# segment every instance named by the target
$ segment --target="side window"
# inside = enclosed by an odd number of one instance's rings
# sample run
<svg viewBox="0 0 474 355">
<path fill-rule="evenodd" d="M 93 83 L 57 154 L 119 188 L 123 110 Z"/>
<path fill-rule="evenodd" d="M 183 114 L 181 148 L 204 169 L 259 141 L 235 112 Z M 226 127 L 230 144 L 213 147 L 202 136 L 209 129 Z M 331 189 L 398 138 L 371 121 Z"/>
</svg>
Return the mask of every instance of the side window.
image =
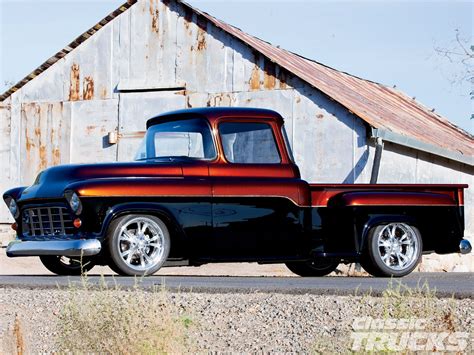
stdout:
<svg viewBox="0 0 474 355">
<path fill-rule="evenodd" d="M 226 122 L 219 124 L 219 131 L 226 159 L 231 163 L 254 164 L 269 164 L 280 163 L 281 160 L 271 126 L 265 123 Z"/>
</svg>

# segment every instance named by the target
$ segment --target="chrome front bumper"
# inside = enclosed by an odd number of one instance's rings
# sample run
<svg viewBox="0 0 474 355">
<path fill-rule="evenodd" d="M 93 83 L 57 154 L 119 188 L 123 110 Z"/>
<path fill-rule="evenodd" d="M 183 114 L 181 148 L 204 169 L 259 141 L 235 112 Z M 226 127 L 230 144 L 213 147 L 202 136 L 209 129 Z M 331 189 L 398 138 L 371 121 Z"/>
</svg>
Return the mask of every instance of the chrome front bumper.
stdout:
<svg viewBox="0 0 474 355">
<path fill-rule="evenodd" d="M 462 239 L 459 246 L 459 252 L 462 254 L 466 254 L 470 253 L 472 249 L 471 245 L 469 241 L 465 239 Z"/>
<path fill-rule="evenodd" d="M 90 256 L 98 254 L 101 249 L 101 244 L 99 240 L 93 239 L 83 239 L 79 240 L 35 241 L 23 241 L 17 240 L 10 242 L 6 250 L 7 257 L 32 256 L 39 256 L 48 255 L 76 257 L 85 256 Z"/>
</svg>

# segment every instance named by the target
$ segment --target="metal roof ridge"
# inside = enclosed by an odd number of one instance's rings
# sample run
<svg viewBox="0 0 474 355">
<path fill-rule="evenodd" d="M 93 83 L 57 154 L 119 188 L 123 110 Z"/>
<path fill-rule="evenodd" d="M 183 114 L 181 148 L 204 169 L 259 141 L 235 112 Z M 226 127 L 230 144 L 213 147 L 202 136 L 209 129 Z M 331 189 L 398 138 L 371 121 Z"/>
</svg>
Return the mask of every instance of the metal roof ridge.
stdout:
<svg viewBox="0 0 474 355">
<path fill-rule="evenodd" d="M 64 47 L 23 78 L 0 95 L 0 102 L 3 102 L 15 92 L 25 85 L 30 81 L 45 71 L 79 46 L 118 16 L 126 11 L 139 0 L 128 0 L 126 2 L 103 18 L 93 26 L 78 36 L 71 42 Z"/>
</svg>

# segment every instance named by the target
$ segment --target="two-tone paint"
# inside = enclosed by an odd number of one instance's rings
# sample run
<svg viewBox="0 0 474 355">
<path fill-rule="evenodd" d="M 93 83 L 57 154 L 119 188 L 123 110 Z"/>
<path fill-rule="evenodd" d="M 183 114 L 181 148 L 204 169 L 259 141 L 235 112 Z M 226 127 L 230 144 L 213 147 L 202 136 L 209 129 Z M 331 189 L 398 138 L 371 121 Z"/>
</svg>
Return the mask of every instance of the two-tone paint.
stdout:
<svg viewBox="0 0 474 355">
<path fill-rule="evenodd" d="M 188 260 L 192 266 L 215 261 L 253 261 L 268 263 L 311 260 L 316 257 L 324 257 L 346 262 L 359 260 L 365 245 L 368 232 L 375 224 L 395 222 L 408 222 L 419 229 L 423 238 L 423 251 L 442 253 L 458 252 L 464 229 L 464 209 L 463 192 L 467 185 L 343 184 L 310 184 L 302 179 L 282 133 L 283 118 L 274 111 L 259 109 L 227 108 L 204 108 L 171 112 L 151 119 L 147 123 L 147 128 L 159 123 L 197 117 L 205 119 L 210 125 L 217 153 L 214 160 L 158 159 L 142 162 L 56 166 L 43 171 L 31 187 L 8 190 L 3 198 L 16 200 L 21 211 L 37 206 L 61 206 L 69 209 L 72 218 L 81 218 L 82 224 L 73 235 L 62 236 L 67 239 L 97 240 L 104 246 L 109 225 L 114 219 L 127 214 L 147 214 L 159 216 L 167 225 L 172 235 L 171 259 Z M 220 123 L 233 122 L 266 122 L 271 126 L 281 159 L 279 164 L 234 164 L 226 160 L 219 133 Z M 80 198 L 83 206 L 81 216 L 75 216 L 64 197 L 65 191 L 75 191 Z M 25 222 L 21 216 L 16 220 L 18 240 L 26 242 L 33 238 L 24 235 Z M 101 251 L 97 256 L 97 263 L 107 263 L 107 256 Z"/>
</svg>

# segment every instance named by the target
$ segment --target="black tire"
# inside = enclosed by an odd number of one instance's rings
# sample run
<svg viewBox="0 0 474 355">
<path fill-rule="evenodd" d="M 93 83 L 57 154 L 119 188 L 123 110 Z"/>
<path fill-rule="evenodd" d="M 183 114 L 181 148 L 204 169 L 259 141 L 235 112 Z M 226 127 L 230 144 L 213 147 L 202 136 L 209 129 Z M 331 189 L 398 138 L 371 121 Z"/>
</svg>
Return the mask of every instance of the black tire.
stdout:
<svg viewBox="0 0 474 355">
<path fill-rule="evenodd" d="M 69 275 L 74 276 L 81 275 L 91 270 L 95 265 L 95 264 L 92 258 L 88 258 L 86 257 L 82 258 L 82 267 L 81 264 L 81 258 L 77 257 L 53 256 L 40 256 L 40 259 L 43 265 L 50 271 L 58 275 L 65 276 Z"/>
<path fill-rule="evenodd" d="M 423 246 L 421 235 L 418 229 L 410 224 L 395 222 L 376 226 L 369 231 L 365 249 L 360 261 L 362 267 L 371 275 L 377 277 L 402 277 L 411 273 L 421 261 Z M 394 242 L 389 241 L 393 238 Z"/>
<path fill-rule="evenodd" d="M 158 271 L 163 265 L 168 257 L 170 249 L 170 235 L 167 226 L 160 218 L 150 215 L 133 214 L 123 216 L 118 218 L 111 223 L 108 230 L 107 242 L 110 260 L 109 267 L 114 271 L 120 275 L 129 276 L 140 276 L 151 275 Z"/>
<path fill-rule="evenodd" d="M 285 264 L 289 270 L 298 275 L 304 277 L 318 277 L 325 276 L 329 274 L 335 270 L 339 264 L 339 262 L 329 260 L 319 259 L 314 261 L 302 262 L 289 262 Z"/>
</svg>

